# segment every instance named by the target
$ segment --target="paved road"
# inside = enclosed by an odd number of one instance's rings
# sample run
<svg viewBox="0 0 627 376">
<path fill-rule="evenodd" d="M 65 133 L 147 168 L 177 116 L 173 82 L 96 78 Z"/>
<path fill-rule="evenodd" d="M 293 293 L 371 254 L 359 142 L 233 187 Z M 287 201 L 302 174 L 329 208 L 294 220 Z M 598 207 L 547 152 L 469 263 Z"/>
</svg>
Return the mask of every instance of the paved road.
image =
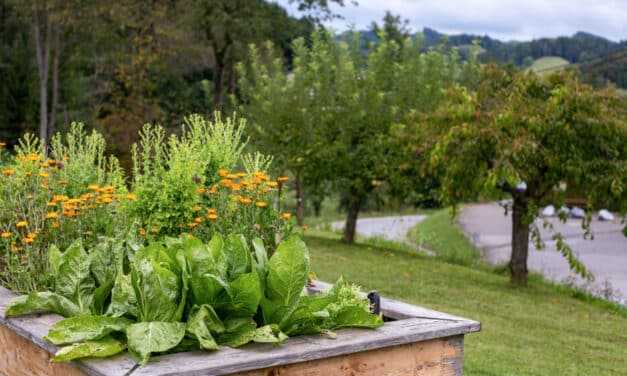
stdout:
<svg viewBox="0 0 627 376">
<path fill-rule="evenodd" d="M 389 240 L 405 242 L 407 233 L 411 228 L 427 217 L 424 215 L 410 215 L 406 216 L 379 217 L 373 218 L 362 218 L 357 220 L 356 234 L 367 237 L 381 237 Z M 331 224 L 332 230 L 339 230 L 343 229 L 345 225 L 345 221 L 338 221 Z"/>
<path fill-rule="evenodd" d="M 579 258 L 595 277 L 595 282 L 590 287 L 592 292 L 601 295 L 611 286 L 614 297 L 625 302 L 627 298 L 627 240 L 622 233 L 622 225 L 618 219 L 611 222 L 604 222 L 594 219 L 591 226 L 594 232 L 594 240 L 584 240 L 580 220 L 569 218 L 565 224 L 552 217 L 550 220 L 558 231 L 562 233 L 573 250 L 578 254 Z M 461 211 L 459 221 L 461 226 L 469 238 L 475 241 L 482 250 L 484 259 L 492 263 L 507 263 L 511 253 L 511 215 L 505 216 L 503 208 L 496 203 L 466 205 Z M 555 242 L 551 241 L 549 231 L 542 228 L 541 232 L 547 248 L 539 252 L 530 242 L 528 265 L 530 269 L 541 273 L 550 279 L 561 282 L 571 280 L 580 284 L 584 283 L 569 268 L 566 259 L 556 250 Z"/>
</svg>

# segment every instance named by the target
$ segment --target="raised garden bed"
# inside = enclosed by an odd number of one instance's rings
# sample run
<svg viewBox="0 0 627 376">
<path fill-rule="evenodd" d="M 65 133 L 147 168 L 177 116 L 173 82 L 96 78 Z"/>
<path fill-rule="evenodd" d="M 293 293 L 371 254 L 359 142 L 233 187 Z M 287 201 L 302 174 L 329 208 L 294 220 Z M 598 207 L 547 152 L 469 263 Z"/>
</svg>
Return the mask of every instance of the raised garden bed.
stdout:
<svg viewBox="0 0 627 376">
<path fill-rule="evenodd" d="M 125 353 L 112 358 L 78 361 L 66 363 L 49 363 L 58 347 L 42 340 L 52 324 L 62 319 L 59 315 L 51 314 L 29 315 L 6 319 L 4 314 L 7 303 L 16 295 L 0 286 L 0 375 L 32 375 L 37 374 L 70 376 L 79 375 L 222 375 L 234 374 L 251 376 L 276 375 L 457 375 L 462 373 L 464 334 L 479 331 L 481 327 L 479 322 L 388 299 L 381 298 L 381 310 L 387 322 L 384 326 L 376 330 L 348 329 L 337 330 L 337 339 L 330 339 L 324 335 L 293 337 L 280 346 L 252 343 L 237 349 L 227 348 L 212 352 L 191 352 L 153 357 L 148 365 L 140 367 Z M 310 293 L 317 293 L 329 287 L 326 283 L 316 282 L 309 287 Z"/>
</svg>

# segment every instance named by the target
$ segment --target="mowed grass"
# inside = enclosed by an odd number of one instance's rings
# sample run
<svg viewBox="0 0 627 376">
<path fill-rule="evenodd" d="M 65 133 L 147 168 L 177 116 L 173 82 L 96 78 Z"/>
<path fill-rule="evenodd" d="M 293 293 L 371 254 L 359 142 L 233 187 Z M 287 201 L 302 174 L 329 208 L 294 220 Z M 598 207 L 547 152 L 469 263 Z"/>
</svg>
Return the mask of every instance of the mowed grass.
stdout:
<svg viewBox="0 0 627 376">
<path fill-rule="evenodd" d="M 466 238 L 460 227 L 451 225 L 451 215 L 449 209 L 435 211 L 424 220 L 410 230 L 407 236 L 410 241 L 419 246 L 435 252 L 436 257 L 445 261 L 463 265 L 470 265 L 476 263 L 480 255 L 480 251 L 471 245 Z"/>
<path fill-rule="evenodd" d="M 531 66 L 530 69 L 539 74 L 544 74 L 553 72 L 565 69 L 570 63 L 566 60 L 560 57 L 552 56 L 542 57 L 535 60 Z"/>
<path fill-rule="evenodd" d="M 311 251 L 312 267 L 320 280 L 333 281 L 342 274 L 350 281 L 362 285 L 365 291 L 375 288 L 384 296 L 480 321 L 483 327 L 481 332 L 466 335 L 464 354 L 464 373 L 470 375 L 616 375 L 627 372 L 627 314 L 624 310 L 603 308 L 598 304 L 574 299 L 568 292 L 544 281 L 536 276 L 531 276 L 530 287 L 520 289 L 509 287 L 508 277 L 484 269 L 447 263 L 437 259 L 412 253 L 409 249 L 399 248 L 392 250 L 383 245 L 347 245 L 340 242 L 337 234 L 309 231 L 305 239 Z"/>
</svg>

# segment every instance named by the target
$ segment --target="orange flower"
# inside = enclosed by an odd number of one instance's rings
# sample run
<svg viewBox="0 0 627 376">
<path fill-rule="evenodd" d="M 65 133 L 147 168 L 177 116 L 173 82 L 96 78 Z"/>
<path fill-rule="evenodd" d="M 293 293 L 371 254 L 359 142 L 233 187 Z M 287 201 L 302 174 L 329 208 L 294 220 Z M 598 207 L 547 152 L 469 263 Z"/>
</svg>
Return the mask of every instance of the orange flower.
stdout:
<svg viewBox="0 0 627 376">
<path fill-rule="evenodd" d="M 8 232 L 2 232 L 0 235 L 3 238 L 7 238 L 11 237 L 12 233 Z"/>
<path fill-rule="evenodd" d="M 217 185 L 213 185 L 210 189 L 209 193 L 213 194 L 217 192 Z"/>
<path fill-rule="evenodd" d="M 205 192 L 205 188 L 199 187 L 201 188 L 199 188 L 196 190 L 198 194 L 203 194 Z"/>
<path fill-rule="evenodd" d="M 286 182 L 290 179 L 288 177 L 282 176 L 277 178 L 277 182 L 282 183 Z"/>
<path fill-rule="evenodd" d="M 275 187 L 279 184 L 277 182 L 271 181 L 266 184 L 271 187 Z"/>
<path fill-rule="evenodd" d="M 136 194 L 132 193 L 130 193 L 126 195 L 126 199 L 131 200 L 136 200 L 137 197 Z"/>
<path fill-rule="evenodd" d="M 26 221 L 20 221 L 16 223 L 16 227 L 19 228 L 28 226 L 28 222 Z"/>
<path fill-rule="evenodd" d="M 199 211 L 201 210 L 201 206 L 197 204 L 198 205 L 196 205 L 191 209 L 194 211 Z"/>
<path fill-rule="evenodd" d="M 197 217 L 193 220 L 197 223 L 201 223 L 204 219 L 201 217 Z"/>
<path fill-rule="evenodd" d="M 39 165 L 40 168 L 44 168 L 49 167 L 49 163 L 47 161 L 45 162 L 40 162 Z"/>
<path fill-rule="evenodd" d="M 14 174 L 14 170 L 10 169 L 6 169 L 2 171 L 2 174 L 5 175 L 12 175 Z"/>
<path fill-rule="evenodd" d="M 220 184 L 226 187 L 230 187 L 232 185 L 232 181 L 229 179 L 223 179 L 219 181 Z"/>
<path fill-rule="evenodd" d="M 5 147 L 6 146 L 6 142 L 0 142 L 0 147 Z"/>
<path fill-rule="evenodd" d="M 50 212 L 46 214 L 45 218 L 48 219 L 53 219 L 58 218 L 58 213 L 54 212 Z"/>
<path fill-rule="evenodd" d="M 287 212 L 285 213 L 283 213 L 283 218 L 287 220 L 289 220 L 291 217 L 291 213 Z"/>
<path fill-rule="evenodd" d="M 186 233 L 186 237 L 190 239 L 195 237 L 193 235 L 188 233 L 187 235 Z"/>
<path fill-rule="evenodd" d="M 214 214 L 210 214 L 206 217 L 210 220 L 216 220 L 218 219 L 218 215 Z"/>
<path fill-rule="evenodd" d="M 146 234 L 146 231 L 145 230 L 140 228 L 139 230 L 139 234 L 142 235 L 142 236 Z"/>
<path fill-rule="evenodd" d="M 50 159 L 46 162 L 51 165 L 52 165 L 56 164 L 56 160 L 54 159 Z"/>
<path fill-rule="evenodd" d="M 195 222 L 192 222 L 187 224 L 189 228 L 193 228 L 197 226 L 199 224 Z"/>
<path fill-rule="evenodd" d="M 59 222 L 54 221 L 52 224 L 53 228 L 59 228 L 60 226 Z"/>
<path fill-rule="evenodd" d="M 46 180 L 42 185 L 43 188 L 47 189 L 49 188 L 49 184 Z"/>
<path fill-rule="evenodd" d="M 40 158 L 39 154 L 34 153 L 30 153 L 28 156 L 28 159 L 31 161 L 38 161 Z"/>
<path fill-rule="evenodd" d="M 228 179 L 234 179 L 238 178 L 238 175 L 236 174 L 227 174 L 226 177 Z"/>
<path fill-rule="evenodd" d="M 242 198 L 240 201 L 242 204 L 247 205 L 251 204 L 252 200 L 248 198 Z"/>
<path fill-rule="evenodd" d="M 88 184 L 88 190 L 98 191 L 99 190 L 99 186 L 94 184 L 90 184 L 89 186 Z"/>
<path fill-rule="evenodd" d="M 65 185 L 69 183 L 69 181 L 67 180 L 59 180 L 58 183 L 60 185 Z"/>
<path fill-rule="evenodd" d="M 228 170 L 226 169 L 219 169 L 218 171 L 218 175 L 222 176 L 226 176 L 228 174 Z"/>
<path fill-rule="evenodd" d="M 50 207 L 58 205 L 55 203 L 57 202 L 52 201 L 54 202 L 48 202 L 47 205 L 48 206 Z"/>
<path fill-rule="evenodd" d="M 208 214 L 215 214 L 216 212 L 216 210 L 211 208 L 207 210 Z"/>
<path fill-rule="evenodd" d="M 26 156 L 21 155 L 19 157 L 18 155 L 18 159 L 21 161 L 25 161 L 26 160 Z"/>
<path fill-rule="evenodd" d="M 84 234 L 89 236 L 93 235 L 93 231 L 89 230 L 84 233 Z"/>
<path fill-rule="evenodd" d="M 27 238 L 34 239 L 38 236 L 37 235 L 36 233 L 28 233 L 27 236 Z"/>
<path fill-rule="evenodd" d="M 268 204 L 262 201 L 259 201 L 255 203 L 256 206 L 260 208 L 265 208 L 267 205 Z"/>
<path fill-rule="evenodd" d="M 27 238 L 22 238 L 21 241 L 23 243 L 33 243 L 34 241 L 34 239 L 26 237 Z"/>
</svg>

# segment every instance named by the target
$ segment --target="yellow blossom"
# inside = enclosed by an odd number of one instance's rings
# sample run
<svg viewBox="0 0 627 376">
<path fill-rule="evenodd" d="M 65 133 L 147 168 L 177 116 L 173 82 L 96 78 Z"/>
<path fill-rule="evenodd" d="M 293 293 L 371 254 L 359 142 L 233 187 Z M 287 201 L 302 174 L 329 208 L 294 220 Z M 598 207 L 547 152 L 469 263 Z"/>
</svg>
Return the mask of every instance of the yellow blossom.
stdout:
<svg viewBox="0 0 627 376">
<path fill-rule="evenodd" d="M 28 159 L 31 161 L 38 161 L 40 158 L 39 154 L 34 153 L 30 153 L 28 156 Z"/>
<path fill-rule="evenodd" d="M 197 223 L 201 223 L 203 220 L 203 218 L 201 217 L 197 217 L 193 220 Z"/>
<path fill-rule="evenodd" d="M 54 221 L 52 224 L 53 227 L 55 228 L 59 228 L 60 226 L 59 222 Z"/>
<path fill-rule="evenodd" d="M 157 232 L 159 231 L 159 227 L 157 226 L 152 226 L 151 229 L 152 232 Z"/>
<path fill-rule="evenodd" d="M 210 214 L 206 217 L 210 220 L 216 220 L 218 219 L 218 215 L 214 214 Z"/>
<path fill-rule="evenodd" d="M 69 181 L 67 180 L 59 180 L 58 183 L 60 185 L 65 185 L 69 183 Z"/>
<path fill-rule="evenodd" d="M 201 210 L 201 206 L 197 204 L 198 205 L 196 205 L 191 209 L 194 211 L 199 211 Z"/>
<path fill-rule="evenodd" d="M 192 223 L 188 223 L 188 227 L 191 228 L 193 228 L 197 226 L 199 224 L 195 222 L 190 222 Z"/>
<path fill-rule="evenodd" d="M 46 214 L 45 218 L 48 219 L 53 219 L 58 218 L 58 213 L 54 212 L 50 212 Z"/>
<path fill-rule="evenodd" d="M 27 238 L 34 239 L 38 236 L 37 235 L 36 233 L 28 233 L 27 236 Z"/>
<path fill-rule="evenodd" d="M 265 208 L 267 205 L 268 204 L 262 201 L 259 201 L 255 203 L 256 206 L 260 208 Z"/>
<path fill-rule="evenodd" d="M 201 188 L 199 188 L 196 190 L 198 194 L 203 194 L 205 192 L 205 188 L 199 187 Z"/>
<path fill-rule="evenodd" d="M 226 169 L 219 169 L 218 171 L 218 175 L 222 176 L 226 176 L 228 174 L 228 170 Z"/>
<path fill-rule="evenodd" d="M 14 170 L 10 169 L 6 169 L 2 171 L 2 174 L 5 175 L 12 175 L 14 174 Z"/>
<path fill-rule="evenodd" d="M 25 237 L 27 238 L 22 238 L 21 241 L 23 243 L 33 243 L 34 241 L 34 239 L 30 238 Z"/>
<path fill-rule="evenodd" d="M 282 183 L 286 182 L 290 179 L 288 177 L 282 176 L 277 178 L 277 182 Z"/>
<path fill-rule="evenodd" d="M 212 208 L 211 208 L 207 210 L 208 214 L 215 214 L 216 212 L 216 210 Z"/>
<path fill-rule="evenodd" d="M 285 213 L 283 213 L 283 218 L 287 220 L 289 220 L 291 217 L 291 213 L 287 212 Z"/>
<path fill-rule="evenodd" d="M 247 198 L 242 198 L 240 201 L 241 203 L 245 205 L 249 205 L 252 201 L 251 199 Z"/>
<path fill-rule="evenodd" d="M 131 200 L 136 200 L 137 197 L 136 194 L 132 193 L 130 193 L 126 195 L 126 199 Z"/>
<path fill-rule="evenodd" d="M 12 233 L 8 232 L 2 232 L 0 235 L 3 238 L 7 238 L 11 237 Z"/>
<path fill-rule="evenodd" d="M 271 187 L 275 187 L 279 184 L 277 182 L 271 181 L 266 184 Z"/>
<path fill-rule="evenodd" d="M 84 234 L 89 236 L 93 235 L 93 231 L 89 230 L 84 233 Z"/>
<path fill-rule="evenodd" d="M 88 185 L 88 190 L 98 191 L 100 189 L 98 185 L 93 184 L 89 184 L 91 185 Z"/>
<path fill-rule="evenodd" d="M 28 222 L 26 221 L 19 221 L 18 223 L 17 221 L 16 227 L 19 228 L 28 226 Z"/>
</svg>

